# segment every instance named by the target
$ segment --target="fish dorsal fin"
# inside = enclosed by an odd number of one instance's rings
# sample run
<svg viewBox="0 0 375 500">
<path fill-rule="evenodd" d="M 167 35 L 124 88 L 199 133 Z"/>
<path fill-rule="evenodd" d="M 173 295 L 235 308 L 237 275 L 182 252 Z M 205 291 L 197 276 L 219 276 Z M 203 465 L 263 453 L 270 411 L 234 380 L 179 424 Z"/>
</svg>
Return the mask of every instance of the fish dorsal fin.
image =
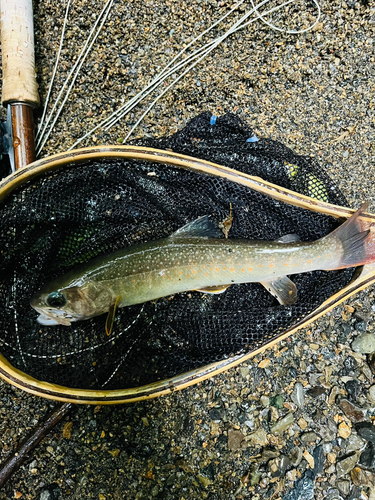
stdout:
<svg viewBox="0 0 375 500">
<path fill-rule="evenodd" d="M 108 337 L 111 334 L 113 327 L 115 316 L 116 311 L 117 307 L 120 297 L 117 297 L 115 302 L 111 306 L 109 310 L 106 322 L 106 333 Z"/>
<path fill-rule="evenodd" d="M 194 290 L 197 291 L 198 291 L 202 293 L 215 294 L 220 294 L 226 291 L 226 289 L 231 285 L 220 285 L 216 286 L 210 286 L 203 288 Z"/>
<path fill-rule="evenodd" d="M 284 276 L 279 278 L 273 278 L 269 280 L 259 282 L 278 300 L 280 304 L 285 305 L 291 305 L 295 303 L 297 299 L 297 290 L 296 286 L 288 277 Z"/>
<path fill-rule="evenodd" d="M 290 243 L 300 241 L 300 237 L 296 234 L 288 234 L 286 235 L 285 235 L 276 240 L 276 242 L 285 243 Z"/>
<path fill-rule="evenodd" d="M 183 226 L 170 236 L 172 238 L 189 238 L 193 237 L 212 238 L 223 238 L 223 234 L 219 227 L 212 222 L 207 215 L 198 218 L 191 222 Z"/>
</svg>

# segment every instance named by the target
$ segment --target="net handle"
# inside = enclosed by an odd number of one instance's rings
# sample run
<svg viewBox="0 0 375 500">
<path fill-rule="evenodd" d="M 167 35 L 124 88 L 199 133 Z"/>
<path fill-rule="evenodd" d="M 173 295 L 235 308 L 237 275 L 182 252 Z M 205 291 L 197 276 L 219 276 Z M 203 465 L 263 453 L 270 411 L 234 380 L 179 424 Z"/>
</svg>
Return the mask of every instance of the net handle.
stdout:
<svg viewBox="0 0 375 500">
<path fill-rule="evenodd" d="M 39 97 L 35 71 L 34 40 L 33 12 L 32 7 L 32 0 L 0 0 L 0 9 L 1 7 L 0 20 L 3 74 L 2 102 L 4 106 L 11 103 L 26 103 L 34 107 L 38 106 L 40 102 Z"/>
</svg>

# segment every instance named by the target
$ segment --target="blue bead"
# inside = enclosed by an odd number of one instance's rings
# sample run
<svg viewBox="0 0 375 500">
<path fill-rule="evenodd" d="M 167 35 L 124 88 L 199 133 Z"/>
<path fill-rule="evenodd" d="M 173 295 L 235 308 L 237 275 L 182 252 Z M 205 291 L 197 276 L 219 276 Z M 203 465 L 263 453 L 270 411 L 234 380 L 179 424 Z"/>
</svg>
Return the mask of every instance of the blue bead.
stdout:
<svg viewBox="0 0 375 500">
<path fill-rule="evenodd" d="M 217 116 L 212 115 L 210 121 L 210 125 L 214 125 L 216 124 Z"/>
<path fill-rule="evenodd" d="M 258 142 L 259 140 L 255 135 L 251 137 L 246 140 L 246 142 L 251 143 Z"/>
</svg>

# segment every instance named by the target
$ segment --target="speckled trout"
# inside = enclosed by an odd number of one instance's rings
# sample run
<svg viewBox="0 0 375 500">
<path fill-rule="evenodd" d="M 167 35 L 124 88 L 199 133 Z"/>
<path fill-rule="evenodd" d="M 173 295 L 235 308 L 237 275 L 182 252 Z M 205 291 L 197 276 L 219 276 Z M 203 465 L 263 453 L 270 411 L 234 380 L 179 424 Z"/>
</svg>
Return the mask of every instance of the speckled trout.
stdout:
<svg viewBox="0 0 375 500">
<path fill-rule="evenodd" d="M 207 293 L 221 293 L 232 284 L 260 282 L 284 305 L 293 304 L 297 298 L 296 286 L 286 275 L 302 273 L 317 270 L 333 270 L 362 265 L 375 261 L 374 242 L 368 236 L 370 231 L 365 229 L 364 222 L 360 215 L 367 207 L 367 203 L 341 226 L 328 235 L 313 242 L 302 242 L 289 237 L 276 241 L 261 241 L 224 239 L 221 230 L 205 216 L 186 225 L 167 238 L 136 245 L 121 250 L 109 255 L 97 258 L 46 285 L 31 300 L 31 306 L 40 313 L 38 320 L 43 325 L 69 325 L 74 321 L 85 320 L 108 312 L 107 333 L 111 331 L 116 308 L 142 303 L 181 292 L 195 290 Z"/>
</svg>

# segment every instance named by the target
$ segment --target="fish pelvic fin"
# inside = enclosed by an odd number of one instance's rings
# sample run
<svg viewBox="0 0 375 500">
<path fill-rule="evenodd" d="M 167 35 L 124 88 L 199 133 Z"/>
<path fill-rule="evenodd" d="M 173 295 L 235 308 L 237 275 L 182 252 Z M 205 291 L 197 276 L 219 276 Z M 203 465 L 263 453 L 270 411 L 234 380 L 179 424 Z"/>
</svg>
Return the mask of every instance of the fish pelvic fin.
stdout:
<svg viewBox="0 0 375 500">
<path fill-rule="evenodd" d="M 194 220 L 183 226 L 170 236 L 170 238 L 189 238 L 193 237 L 212 238 L 223 238 L 223 233 L 219 227 L 210 220 L 209 216 L 206 215 Z"/>
<path fill-rule="evenodd" d="M 329 269 L 339 269 L 364 265 L 375 262 L 375 237 L 370 234 L 369 224 L 361 217 L 368 208 L 369 204 L 368 202 L 360 207 L 348 220 L 335 230 L 320 241 L 327 239 L 334 238 L 339 240 L 342 246 L 342 254 L 339 261 L 336 266 Z"/>
<path fill-rule="evenodd" d="M 260 282 L 282 305 L 291 305 L 295 303 L 297 299 L 297 290 L 296 285 L 286 276 L 281 277 L 269 279 Z"/>
<path fill-rule="evenodd" d="M 117 297 L 115 302 L 112 305 L 109 310 L 106 322 L 106 333 L 109 337 L 112 331 L 115 317 L 115 316 L 118 303 L 121 297 Z"/>
</svg>

